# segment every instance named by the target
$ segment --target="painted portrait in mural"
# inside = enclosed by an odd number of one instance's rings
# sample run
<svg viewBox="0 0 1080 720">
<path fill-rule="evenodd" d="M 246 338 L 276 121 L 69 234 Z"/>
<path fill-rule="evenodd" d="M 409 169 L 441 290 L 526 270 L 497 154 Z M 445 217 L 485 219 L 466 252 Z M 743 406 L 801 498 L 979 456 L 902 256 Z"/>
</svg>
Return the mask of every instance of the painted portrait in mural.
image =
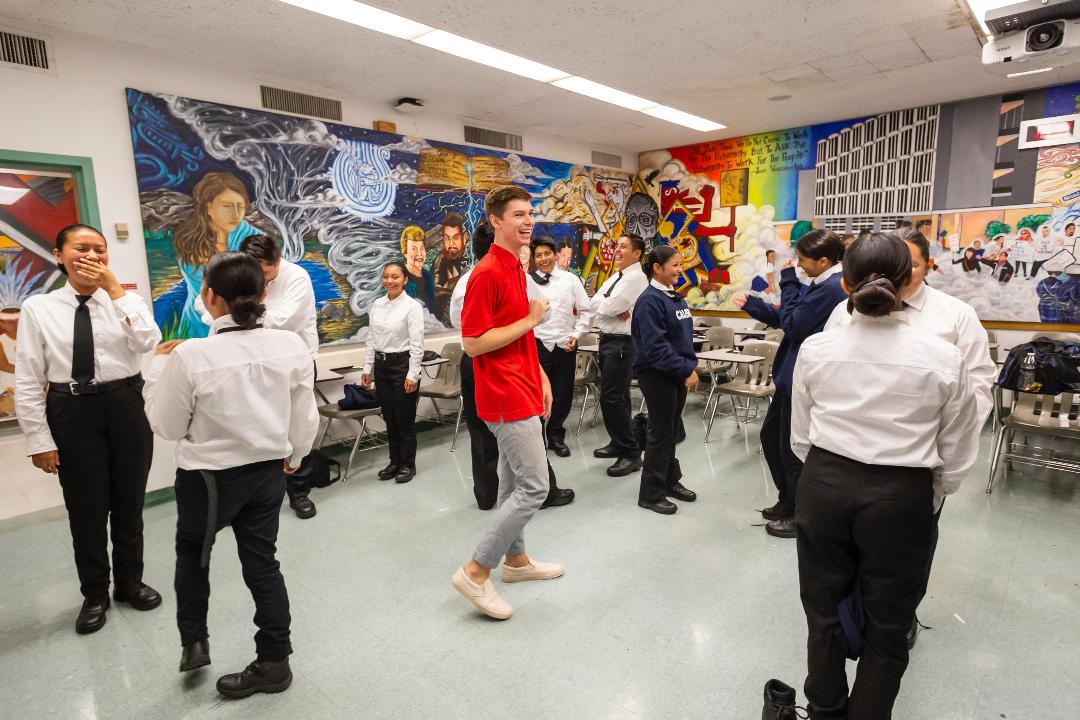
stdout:
<svg viewBox="0 0 1080 720">
<path fill-rule="evenodd" d="M 278 241 L 284 258 L 303 267 L 311 276 L 315 290 L 321 343 L 356 342 L 365 338 L 368 307 L 385 292 L 379 279 L 385 262 L 402 260 L 408 269 L 407 292 L 423 304 L 427 331 L 447 330 L 449 298 L 458 279 L 470 266 L 469 238 L 483 215 L 484 196 L 493 188 L 513 182 L 534 195 L 540 233 L 574 245 L 568 257 L 569 268 L 594 285 L 606 270 L 595 262 L 596 248 L 622 233 L 633 179 L 629 174 L 485 149 L 401 136 L 308 119 L 129 89 L 127 98 L 155 316 L 167 339 L 203 336 L 208 330 L 194 309 L 206 260 L 218 251 L 235 249 L 243 238 L 259 232 Z"/>
</svg>

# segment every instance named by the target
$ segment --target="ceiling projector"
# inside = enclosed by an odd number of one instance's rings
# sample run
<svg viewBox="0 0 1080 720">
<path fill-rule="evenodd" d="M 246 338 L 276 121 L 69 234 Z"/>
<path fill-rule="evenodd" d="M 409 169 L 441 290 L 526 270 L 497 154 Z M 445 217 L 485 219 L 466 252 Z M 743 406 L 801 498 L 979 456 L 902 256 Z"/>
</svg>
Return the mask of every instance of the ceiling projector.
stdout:
<svg viewBox="0 0 1080 720">
<path fill-rule="evenodd" d="M 986 12 L 985 21 L 993 36 L 982 48 L 982 63 L 989 72 L 1002 75 L 1011 75 L 1042 70 L 1080 62 L 1080 0 L 1027 0 Z"/>
</svg>

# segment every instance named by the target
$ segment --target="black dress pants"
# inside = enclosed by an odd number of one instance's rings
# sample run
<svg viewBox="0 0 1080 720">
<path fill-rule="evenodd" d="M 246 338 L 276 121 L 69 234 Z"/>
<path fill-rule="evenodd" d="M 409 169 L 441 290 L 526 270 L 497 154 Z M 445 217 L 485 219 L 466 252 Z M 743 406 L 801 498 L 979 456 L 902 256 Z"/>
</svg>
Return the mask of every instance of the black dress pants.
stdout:
<svg viewBox="0 0 1080 720">
<path fill-rule="evenodd" d="M 803 462 L 792 452 L 790 440 L 791 411 L 792 401 L 790 395 L 778 391 L 774 395 L 761 425 L 760 438 L 763 454 L 778 492 L 780 502 L 794 513 L 799 481 L 803 468 Z"/>
<path fill-rule="evenodd" d="M 866 465 L 815 447 L 810 450 L 798 490 L 796 521 L 800 592 L 808 627 L 808 674 L 804 688 L 811 719 L 889 720 L 908 661 L 906 634 L 913 620 L 918 597 L 925 580 L 934 522 L 931 470 Z M 865 642 L 850 695 L 845 671 L 846 647 L 837 606 L 859 583 L 866 620 Z"/>
<path fill-rule="evenodd" d="M 571 410 L 576 370 L 577 350 L 567 351 L 556 346 L 549 352 L 540 340 L 536 340 L 540 364 L 551 384 L 553 399 L 551 415 L 546 425 L 546 431 L 549 444 L 555 442 L 564 443 L 566 432 L 564 424 Z"/>
<path fill-rule="evenodd" d="M 471 461 L 474 495 L 478 506 L 482 511 L 494 508 L 497 502 L 499 482 L 498 474 L 499 454 L 497 440 L 484 421 L 479 418 L 476 412 L 475 393 L 475 382 L 472 358 L 463 354 L 460 367 L 461 387 L 463 403 L 463 414 L 470 436 Z M 549 479 L 549 498 L 559 490 L 554 472 L 549 461 L 548 465 Z"/>
<path fill-rule="evenodd" d="M 145 415 L 141 385 L 119 388 L 102 394 L 73 396 L 53 390 L 46 395 L 46 417 L 59 454 L 58 474 L 67 510 L 81 592 L 85 598 L 107 598 L 109 589 L 110 573 L 108 542 L 111 533 L 113 578 L 118 586 L 141 582 L 143 573 L 143 509 L 146 485 L 153 455 L 153 434 Z"/>
<path fill-rule="evenodd" d="M 614 336 L 606 335 L 601 337 L 599 345 L 598 360 L 600 371 L 600 402 L 602 417 L 612 445 L 621 458 L 637 459 L 642 455 L 636 444 L 631 425 L 631 404 L 630 387 L 634 357 L 634 349 L 630 336 Z"/>
<path fill-rule="evenodd" d="M 281 506 L 286 486 L 282 460 L 272 460 L 214 472 L 218 499 L 217 516 L 213 519 L 215 531 L 232 525 L 244 579 L 255 603 L 254 623 L 259 628 L 254 639 L 259 660 L 275 662 L 283 660 L 291 654 L 289 601 L 284 580 L 275 554 Z M 182 646 L 208 637 L 207 624 L 208 601 L 210 595 L 209 568 L 201 568 L 201 556 L 208 520 L 208 497 L 204 477 L 197 471 L 177 469 L 175 488 L 177 512 L 175 589 L 177 597 L 177 620 Z"/>
<path fill-rule="evenodd" d="M 419 396 L 418 390 L 411 393 L 404 392 L 404 383 L 408 374 L 409 352 L 385 354 L 385 360 L 375 359 L 373 370 L 375 392 L 381 407 L 381 413 L 386 426 L 388 437 L 390 461 L 395 466 L 415 469 L 415 460 L 417 444 L 415 422 Z"/>
<path fill-rule="evenodd" d="M 682 475 L 675 451 L 677 432 L 687 395 L 686 383 L 668 374 L 649 369 L 641 369 L 638 375 L 639 384 L 644 395 L 649 414 L 648 431 L 639 491 L 639 500 L 650 502 L 665 498 L 673 486 L 681 481 Z"/>
<path fill-rule="evenodd" d="M 919 592 L 916 603 L 916 609 L 920 605 L 928 590 L 928 585 L 939 538 L 939 530 L 940 518 L 943 508 L 943 504 L 933 516 L 933 524 L 931 534 L 931 541 L 929 557 L 926 569 L 925 577 Z"/>
</svg>

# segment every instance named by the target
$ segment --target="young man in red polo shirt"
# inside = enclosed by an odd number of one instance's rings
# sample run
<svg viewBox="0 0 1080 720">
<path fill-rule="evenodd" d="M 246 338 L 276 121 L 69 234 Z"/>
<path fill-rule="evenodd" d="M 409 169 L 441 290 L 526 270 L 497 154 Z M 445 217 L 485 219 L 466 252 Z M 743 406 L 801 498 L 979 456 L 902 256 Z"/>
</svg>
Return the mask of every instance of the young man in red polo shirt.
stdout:
<svg viewBox="0 0 1080 720">
<path fill-rule="evenodd" d="M 513 608 L 497 594 L 490 579 L 491 570 L 501 563 L 501 577 L 504 582 L 552 579 L 564 574 L 561 565 L 530 560 L 524 549 L 523 530 L 548 495 L 548 467 L 541 423 L 551 412 L 552 395 L 548 379 L 540 367 L 533 332 L 548 310 L 548 300 L 528 300 L 525 275 L 519 264 L 519 251 L 530 244 L 534 221 L 530 194 L 520 187 L 510 186 L 494 189 L 486 198 L 485 209 L 496 238 L 490 252 L 474 267 L 467 286 L 461 321 L 463 349 L 473 358 L 477 415 L 485 422 L 497 439 L 500 455 L 498 507 L 472 558 L 453 575 L 452 585 L 488 617 L 508 620 Z"/>
</svg>

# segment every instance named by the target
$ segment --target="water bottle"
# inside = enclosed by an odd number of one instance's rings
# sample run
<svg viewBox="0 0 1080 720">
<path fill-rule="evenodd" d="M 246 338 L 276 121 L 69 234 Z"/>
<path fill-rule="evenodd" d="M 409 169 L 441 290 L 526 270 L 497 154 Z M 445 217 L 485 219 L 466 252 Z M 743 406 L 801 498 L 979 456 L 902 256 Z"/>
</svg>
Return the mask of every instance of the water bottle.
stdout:
<svg viewBox="0 0 1080 720">
<path fill-rule="evenodd" d="M 1036 363 L 1035 352 L 1029 352 L 1021 362 L 1018 386 L 1021 391 L 1029 391 L 1036 383 L 1035 373 Z"/>
</svg>

